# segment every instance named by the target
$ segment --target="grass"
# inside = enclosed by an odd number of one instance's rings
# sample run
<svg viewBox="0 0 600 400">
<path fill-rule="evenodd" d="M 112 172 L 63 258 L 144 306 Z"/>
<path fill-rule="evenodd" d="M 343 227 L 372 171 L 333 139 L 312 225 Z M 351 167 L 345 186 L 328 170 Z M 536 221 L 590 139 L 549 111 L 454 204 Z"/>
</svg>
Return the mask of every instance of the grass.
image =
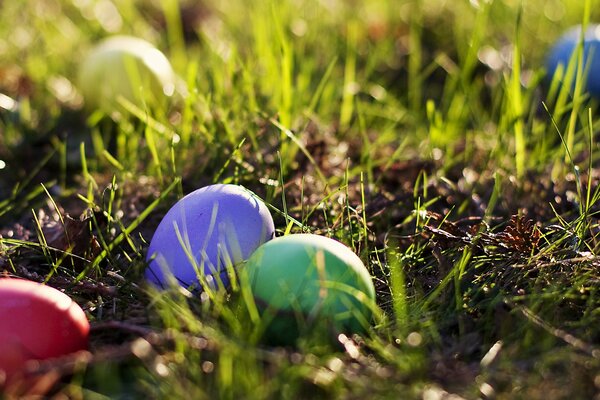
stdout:
<svg viewBox="0 0 600 400">
<path fill-rule="evenodd" d="M 584 65 L 576 54 L 564 73 L 576 82 L 573 93 L 544 76 L 544 56 L 559 34 L 570 26 L 600 19 L 595 2 L 545 1 L 318 1 L 204 1 L 103 2 L 31 0 L 26 8 L 16 2 L 4 2 L 0 14 L 0 265 L 4 274 L 45 282 L 70 294 L 86 311 L 92 326 L 90 352 L 40 364 L 38 374 L 50 369 L 63 376 L 47 393 L 77 398 L 457 398 L 597 398 L 600 388 L 600 313 L 599 280 L 597 108 L 581 87 Z M 377 292 L 377 317 L 366 335 L 339 336 L 334 346 L 307 336 L 294 347 L 279 347 L 257 342 L 250 298 L 242 291 L 196 295 L 175 289 L 160 293 L 144 285 L 145 253 L 154 230 L 170 206 L 185 193 L 214 182 L 243 184 L 260 195 L 271 208 L 278 235 L 311 232 L 339 239 L 359 255 L 371 273 Z M 83 54 L 99 39 L 113 33 L 133 34 L 153 42 L 168 55 L 187 92 L 166 108 L 146 110 L 121 102 L 135 117 L 116 119 L 83 110 L 75 75 Z M 67 212 L 80 232 L 67 247 L 47 240 L 63 233 Z"/>
</svg>

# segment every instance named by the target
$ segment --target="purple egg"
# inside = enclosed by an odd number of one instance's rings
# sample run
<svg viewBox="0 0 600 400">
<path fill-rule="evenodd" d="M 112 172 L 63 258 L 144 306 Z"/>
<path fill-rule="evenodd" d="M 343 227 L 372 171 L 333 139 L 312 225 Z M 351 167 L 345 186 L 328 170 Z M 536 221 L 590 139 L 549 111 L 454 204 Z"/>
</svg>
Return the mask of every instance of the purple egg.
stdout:
<svg viewBox="0 0 600 400">
<path fill-rule="evenodd" d="M 197 287 L 203 284 L 216 288 L 222 281 L 224 288 L 229 286 L 228 270 L 245 260 L 261 245 L 274 237 L 274 225 L 272 217 L 263 201 L 252 192 L 241 186 L 228 184 L 215 184 L 197 190 L 185 196 L 169 210 L 157 228 L 149 246 L 147 257 L 149 264 L 145 274 L 147 280 L 159 287 L 166 287 L 171 274 L 182 287 Z"/>
</svg>

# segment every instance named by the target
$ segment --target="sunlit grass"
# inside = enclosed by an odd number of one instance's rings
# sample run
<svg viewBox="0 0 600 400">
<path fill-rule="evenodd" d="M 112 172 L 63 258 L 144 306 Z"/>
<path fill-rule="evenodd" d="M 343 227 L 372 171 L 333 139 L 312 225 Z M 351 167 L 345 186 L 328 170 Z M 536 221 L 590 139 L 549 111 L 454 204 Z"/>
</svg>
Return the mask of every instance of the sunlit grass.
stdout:
<svg viewBox="0 0 600 400">
<path fill-rule="evenodd" d="M 0 91 L 19 107 L 0 110 L 0 269 L 9 274 L 47 281 L 74 294 L 92 321 L 92 361 L 58 389 L 74 398 L 134 397 L 181 398 L 440 398 L 445 392 L 484 398 L 591 398 L 598 379 L 598 269 L 597 111 L 581 86 L 584 69 L 580 52 L 555 77 L 545 77 L 544 62 L 549 45 L 570 25 L 591 23 L 600 17 L 593 1 L 389 1 L 203 1 L 31 1 L 26 8 L 18 2 L 4 2 L 0 11 Z M 176 200 L 194 189 L 214 182 L 243 184 L 260 194 L 274 216 L 278 235 L 311 232 L 337 238 L 359 255 L 375 280 L 379 314 L 364 335 L 340 335 L 334 344 L 302 337 L 295 347 L 276 347 L 260 341 L 260 325 L 244 287 L 202 295 L 175 288 L 160 292 L 144 284 L 145 251 L 159 219 Z M 151 41 L 167 54 L 180 78 L 179 94 L 166 109 L 147 109 L 118 99 L 130 117 L 84 113 L 76 85 L 78 64 L 96 41 L 113 33 L 132 34 Z M 62 212 L 79 215 L 90 207 L 108 220 L 105 225 L 92 218 L 88 226 L 100 249 L 90 260 L 48 245 L 37 210 L 44 209 L 59 220 Z M 85 266 L 76 269 L 72 257 Z"/>
</svg>

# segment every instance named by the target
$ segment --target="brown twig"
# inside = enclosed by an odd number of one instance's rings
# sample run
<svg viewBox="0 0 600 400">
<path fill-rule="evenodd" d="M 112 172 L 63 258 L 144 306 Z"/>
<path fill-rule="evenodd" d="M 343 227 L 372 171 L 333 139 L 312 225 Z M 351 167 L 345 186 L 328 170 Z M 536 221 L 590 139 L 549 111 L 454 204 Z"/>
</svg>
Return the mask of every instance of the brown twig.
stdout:
<svg viewBox="0 0 600 400">
<path fill-rule="evenodd" d="M 543 329 L 552 335 L 579 350 L 587 354 L 596 359 L 600 359 L 600 350 L 592 345 L 561 329 L 554 327 L 542 319 L 530 309 L 528 307 L 516 304 L 509 300 L 505 300 L 505 303 L 510 307 L 519 310 L 525 317 L 528 320 L 537 326 Z"/>
<path fill-rule="evenodd" d="M 96 323 L 91 326 L 91 331 L 106 330 L 111 330 L 116 329 L 126 331 L 133 334 L 144 337 L 154 332 L 153 330 L 147 327 L 142 326 L 130 323 L 123 321 L 108 321 Z"/>
</svg>

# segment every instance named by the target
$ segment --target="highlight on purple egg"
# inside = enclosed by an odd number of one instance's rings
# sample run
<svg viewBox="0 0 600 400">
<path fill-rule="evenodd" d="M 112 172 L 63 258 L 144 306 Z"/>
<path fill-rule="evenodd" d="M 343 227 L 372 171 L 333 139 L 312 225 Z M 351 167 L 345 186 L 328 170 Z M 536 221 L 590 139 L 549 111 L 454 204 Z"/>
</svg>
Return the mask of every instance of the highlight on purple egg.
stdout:
<svg viewBox="0 0 600 400">
<path fill-rule="evenodd" d="M 170 285 L 170 280 L 174 279 L 182 287 L 193 289 L 204 288 L 228 288 L 237 265 L 249 258 L 256 248 L 274 237 L 274 225 L 272 217 L 265 203 L 255 194 L 242 186 L 230 184 L 214 184 L 191 192 L 176 203 L 167 213 L 158 226 L 152 238 L 147 255 L 148 266 L 145 273 L 146 279 L 155 286 L 165 288 Z"/>
</svg>

